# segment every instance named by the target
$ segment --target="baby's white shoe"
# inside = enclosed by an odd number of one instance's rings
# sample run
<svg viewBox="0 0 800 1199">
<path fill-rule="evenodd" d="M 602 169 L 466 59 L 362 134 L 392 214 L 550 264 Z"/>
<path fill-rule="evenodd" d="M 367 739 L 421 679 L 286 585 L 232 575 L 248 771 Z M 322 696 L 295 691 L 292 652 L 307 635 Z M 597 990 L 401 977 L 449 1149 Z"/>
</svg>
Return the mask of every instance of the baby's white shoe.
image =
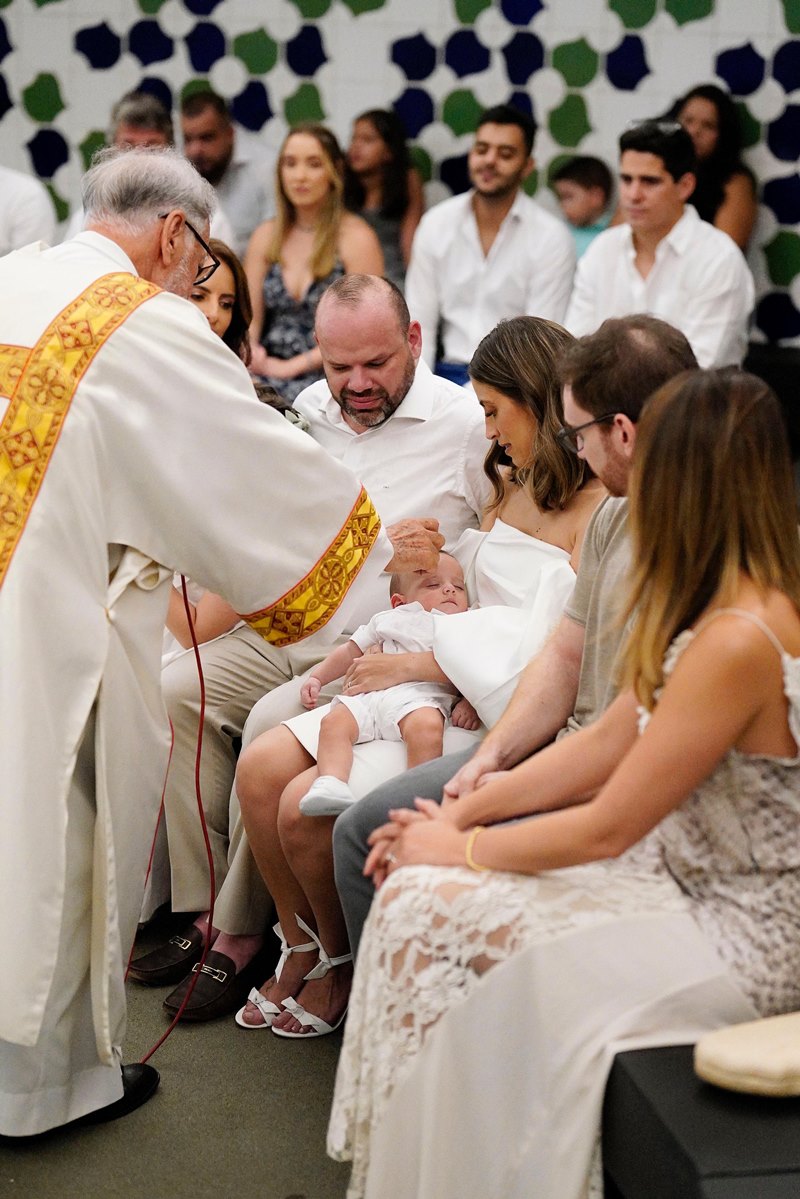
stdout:
<svg viewBox="0 0 800 1199">
<path fill-rule="evenodd" d="M 356 802 L 356 798 L 347 784 L 333 776 L 324 775 L 318 777 L 311 786 L 305 796 L 300 800 L 299 807 L 301 812 L 306 815 L 325 816 L 333 816 L 337 815 Z"/>
</svg>

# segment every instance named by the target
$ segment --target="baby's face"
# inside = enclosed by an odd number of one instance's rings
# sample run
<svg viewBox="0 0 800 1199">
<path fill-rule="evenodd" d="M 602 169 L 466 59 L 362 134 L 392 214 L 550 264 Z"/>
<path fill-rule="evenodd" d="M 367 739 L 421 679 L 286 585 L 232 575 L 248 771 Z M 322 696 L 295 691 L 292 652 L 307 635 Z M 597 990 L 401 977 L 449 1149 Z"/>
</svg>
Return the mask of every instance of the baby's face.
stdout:
<svg viewBox="0 0 800 1199">
<path fill-rule="evenodd" d="M 416 574 L 414 583 L 406 590 L 405 603 L 419 602 L 427 612 L 435 608 L 444 613 L 465 612 L 469 605 L 462 569 L 456 560 L 445 554 L 440 554 L 437 570 Z"/>
</svg>

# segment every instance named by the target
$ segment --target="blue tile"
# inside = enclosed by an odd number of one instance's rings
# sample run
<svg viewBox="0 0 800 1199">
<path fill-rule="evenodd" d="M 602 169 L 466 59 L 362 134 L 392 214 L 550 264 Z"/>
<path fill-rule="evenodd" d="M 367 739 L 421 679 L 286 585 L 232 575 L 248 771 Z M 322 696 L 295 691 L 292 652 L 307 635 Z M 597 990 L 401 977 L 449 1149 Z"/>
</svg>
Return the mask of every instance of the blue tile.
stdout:
<svg viewBox="0 0 800 1199">
<path fill-rule="evenodd" d="M 800 175 L 796 174 L 777 179 L 773 179 L 764 184 L 762 191 L 762 201 L 773 213 L 779 223 L 783 225 L 792 225 L 800 221 Z"/>
<path fill-rule="evenodd" d="M 800 156 L 800 105 L 788 105 L 781 116 L 767 126 L 767 143 L 774 156 L 783 161 L 796 162 Z M 800 214 L 796 214 L 794 220 L 800 219 Z"/>
<path fill-rule="evenodd" d="M 773 60 L 772 69 L 772 75 L 781 85 L 787 93 L 800 88 L 800 40 L 794 40 L 785 43 L 776 50 Z"/>
<path fill-rule="evenodd" d="M 261 82 L 251 81 L 238 96 L 234 98 L 231 104 L 231 109 L 234 119 L 244 127 L 255 132 L 260 131 L 273 115 L 273 111 L 270 105 L 267 90 Z"/>
<path fill-rule="evenodd" d="M 463 193 L 471 187 L 468 170 L 468 155 L 463 155 L 443 160 L 440 167 L 440 178 L 451 190 L 455 194 Z"/>
<path fill-rule="evenodd" d="M 635 35 L 627 35 L 621 42 L 606 58 L 606 71 L 609 81 L 618 89 L 627 91 L 635 89 L 638 85 L 650 72 L 641 38 Z"/>
<path fill-rule="evenodd" d="M 191 64 L 196 72 L 205 73 L 220 59 L 225 55 L 226 51 L 225 37 L 221 29 L 211 22 L 198 22 L 185 39 Z"/>
<path fill-rule="evenodd" d="M 775 292 L 764 297 L 756 308 L 756 325 L 767 337 L 771 341 L 800 337 L 800 313 L 793 303 L 789 294 Z"/>
<path fill-rule="evenodd" d="M 294 73 L 302 77 L 312 77 L 316 72 L 327 60 L 320 33 L 316 26 L 308 25 L 302 27 L 298 33 L 286 46 L 286 55 L 287 63 Z"/>
<path fill-rule="evenodd" d="M 66 141 L 60 133 L 51 129 L 44 129 L 37 132 L 27 145 L 35 173 L 41 178 L 50 179 L 57 170 L 69 160 L 69 149 Z"/>
<path fill-rule="evenodd" d="M 445 47 L 445 62 L 459 78 L 472 74 L 478 73 L 488 69 L 490 62 L 490 52 L 479 40 L 472 30 L 460 30 L 452 35 L 448 40 Z"/>
<path fill-rule="evenodd" d="M 403 122 L 409 138 L 414 139 L 418 137 L 423 128 L 432 123 L 434 119 L 434 108 L 433 101 L 429 93 L 419 88 L 407 88 L 393 105 L 394 109 Z"/>
<path fill-rule="evenodd" d="M 749 42 L 745 45 L 727 50 L 719 54 L 716 60 L 716 72 L 727 84 L 732 93 L 739 96 L 750 95 L 760 87 L 765 77 L 765 61 Z"/>
<path fill-rule="evenodd" d="M 174 52 L 174 41 L 164 33 L 156 21 L 152 20 L 143 20 L 133 25 L 129 32 L 128 39 L 128 46 L 130 51 L 140 62 L 144 67 L 156 62 L 161 62 L 171 58 Z"/>
<path fill-rule="evenodd" d="M 436 68 L 436 49 L 421 33 L 411 37 L 400 39 L 393 44 L 391 56 L 393 62 L 401 68 L 409 80 L 420 81 L 429 77 Z"/>
<path fill-rule="evenodd" d="M 502 0 L 501 9 L 503 14 L 510 23 L 521 26 L 529 23 L 538 12 L 542 10 L 544 6 L 541 0 Z"/>
<path fill-rule="evenodd" d="M 541 42 L 534 34 L 518 31 L 504 48 L 502 52 L 506 62 L 508 77 L 511 84 L 517 86 L 525 85 L 531 76 L 544 65 L 544 48 Z"/>
<path fill-rule="evenodd" d="M 121 53 L 121 40 L 105 22 L 99 25 L 81 30 L 76 33 L 74 43 L 76 51 L 84 55 L 92 67 L 96 69 L 106 69 L 112 67 L 119 60 Z"/>
</svg>

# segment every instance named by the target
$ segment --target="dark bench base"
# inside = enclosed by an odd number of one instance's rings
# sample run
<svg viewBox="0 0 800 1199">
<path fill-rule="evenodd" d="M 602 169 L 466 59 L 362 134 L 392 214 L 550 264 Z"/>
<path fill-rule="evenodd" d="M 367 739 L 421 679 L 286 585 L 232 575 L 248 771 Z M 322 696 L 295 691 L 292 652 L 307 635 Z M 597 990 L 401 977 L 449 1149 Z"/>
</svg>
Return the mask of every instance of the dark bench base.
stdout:
<svg viewBox="0 0 800 1199">
<path fill-rule="evenodd" d="M 691 1045 L 623 1052 L 616 1057 L 607 1085 L 603 1115 L 603 1155 L 606 1174 L 606 1199 L 800 1199 L 800 1098 L 778 1099 L 735 1094 L 704 1084 L 693 1074 Z"/>
</svg>

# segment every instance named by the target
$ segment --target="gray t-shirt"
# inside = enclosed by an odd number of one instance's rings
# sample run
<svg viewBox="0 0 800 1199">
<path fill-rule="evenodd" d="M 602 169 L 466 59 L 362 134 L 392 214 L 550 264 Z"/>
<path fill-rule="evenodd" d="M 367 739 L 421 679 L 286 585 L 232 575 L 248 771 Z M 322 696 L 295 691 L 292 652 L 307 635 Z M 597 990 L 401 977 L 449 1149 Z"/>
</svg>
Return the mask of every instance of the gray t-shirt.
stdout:
<svg viewBox="0 0 800 1199">
<path fill-rule="evenodd" d="M 587 527 L 575 587 L 565 610 L 565 615 L 585 627 L 585 637 L 575 709 L 562 732 L 574 732 L 590 724 L 607 708 L 617 694 L 615 665 L 625 630 L 619 625 L 619 616 L 626 592 L 626 578 L 630 563 L 630 546 L 627 527 L 628 499 L 609 497 L 598 506 Z"/>
</svg>

